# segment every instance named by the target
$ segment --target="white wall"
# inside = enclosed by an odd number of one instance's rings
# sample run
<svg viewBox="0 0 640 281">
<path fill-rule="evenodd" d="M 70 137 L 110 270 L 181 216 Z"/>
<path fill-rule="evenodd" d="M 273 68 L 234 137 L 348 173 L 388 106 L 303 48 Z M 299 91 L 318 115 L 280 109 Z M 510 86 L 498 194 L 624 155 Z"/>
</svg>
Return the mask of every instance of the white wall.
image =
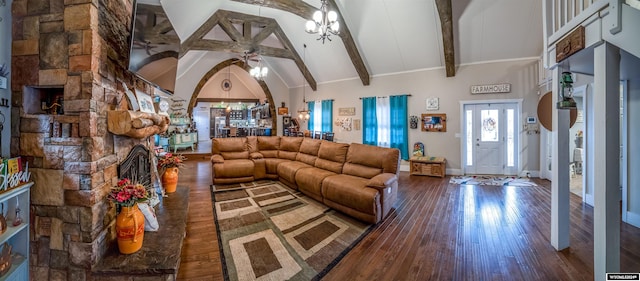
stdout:
<svg viewBox="0 0 640 281">
<path fill-rule="evenodd" d="M 11 70 L 11 54 L 12 38 L 11 34 L 12 22 L 11 10 L 12 4 L 12 0 L 6 0 L 6 6 L 0 7 L 0 16 L 3 20 L 0 24 L 0 43 L 0 64 L 6 64 L 7 69 Z M 11 122 L 11 112 L 10 107 L 0 107 L 0 111 L 4 116 L 4 121 L 3 128 L 1 132 L 0 155 L 7 158 L 10 154 Z M 7 99 L 10 106 L 11 104 L 11 72 L 7 77 L 7 89 L 0 89 L 0 98 Z"/>
<path fill-rule="evenodd" d="M 459 173 L 461 167 L 460 138 L 455 135 L 461 132 L 460 101 L 496 99 L 523 99 L 522 122 L 526 116 L 536 116 L 538 96 L 538 62 L 537 58 L 510 61 L 496 62 L 459 66 L 455 77 L 446 78 L 444 68 L 372 77 L 370 86 L 363 86 L 360 80 L 356 79 L 319 84 L 317 92 L 306 91 L 306 100 L 334 99 L 334 121 L 338 116 L 338 109 L 342 107 L 356 107 L 355 119 L 362 119 L 362 106 L 361 97 L 394 95 L 399 94 L 411 94 L 409 101 L 409 115 L 419 116 L 423 113 L 447 113 L 447 132 L 423 132 L 419 129 L 409 129 L 409 149 L 411 153 L 413 142 L 423 142 L 425 146 L 425 153 L 432 156 L 442 156 L 447 158 L 447 168 L 450 173 Z M 523 133 L 521 137 L 522 145 L 521 157 L 524 170 L 537 170 L 539 166 L 539 134 L 528 135 Z M 470 85 L 512 83 L 511 93 L 499 94 L 470 95 Z M 346 132 L 339 129 L 334 125 L 336 141 L 348 143 L 355 142 L 362 143 L 362 130 Z M 291 106 L 296 110 L 302 106 L 302 88 L 293 88 L 291 92 Z M 440 99 L 438 111 L 425 111 L 427 97 L 436 97 Z"/>
</svg>

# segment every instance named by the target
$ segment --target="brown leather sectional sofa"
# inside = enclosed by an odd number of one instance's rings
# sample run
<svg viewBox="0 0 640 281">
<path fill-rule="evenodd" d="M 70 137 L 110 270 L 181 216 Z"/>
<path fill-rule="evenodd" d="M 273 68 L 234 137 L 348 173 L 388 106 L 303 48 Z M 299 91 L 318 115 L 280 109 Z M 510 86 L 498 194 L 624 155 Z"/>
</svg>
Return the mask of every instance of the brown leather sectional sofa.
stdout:
<svg viewBox="0 0 640 281">
<path fill-rule="evenodd" d="M 378 223 L 388 215 L 396 199 L 397 193 L 400 158 L 400 150 L 353 143 L 349 144 L 331 142 L 323 140 L 297 137 L 260 136 L 256 137 L 248 137 L 213 139 L 212 150 L 212 175 L 214 184 L 226 184 L 246 182 L 262 179 L 270 179 L 277 180 L 330 207 L 366 222 Z"/>
</svg>

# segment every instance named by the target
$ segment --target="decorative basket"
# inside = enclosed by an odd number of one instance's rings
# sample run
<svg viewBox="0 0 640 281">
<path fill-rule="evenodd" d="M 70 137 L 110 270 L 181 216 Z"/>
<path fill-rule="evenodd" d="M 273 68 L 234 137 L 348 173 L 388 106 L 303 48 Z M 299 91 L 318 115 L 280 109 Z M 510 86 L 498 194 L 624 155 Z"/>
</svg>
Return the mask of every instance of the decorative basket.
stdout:
<svg viewBox="0 0 640 281">
<path fill-rule="evenodd" d="M 6 274 L 10 269 L 12 264 L 11 260 L 11 256 L 12 246 L 6 242 L 2 245 L 2 249 L 0 252 L 0 277 Z"/>
</svg>

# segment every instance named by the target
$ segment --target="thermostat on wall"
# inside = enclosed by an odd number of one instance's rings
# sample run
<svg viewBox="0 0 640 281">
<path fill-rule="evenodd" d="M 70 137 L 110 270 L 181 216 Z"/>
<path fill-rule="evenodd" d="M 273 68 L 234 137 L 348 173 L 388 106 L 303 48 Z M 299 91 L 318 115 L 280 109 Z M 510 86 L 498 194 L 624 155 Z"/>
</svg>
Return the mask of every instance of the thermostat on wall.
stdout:
<svg viewBox="0 0 640 281">
<path fill-rule="evenodd" d="M 530 124 L 535 124 L 537 122 L 537 118 L 535 117 L 527 117 L 526 120 L 527 123 Z"/>
</svg>

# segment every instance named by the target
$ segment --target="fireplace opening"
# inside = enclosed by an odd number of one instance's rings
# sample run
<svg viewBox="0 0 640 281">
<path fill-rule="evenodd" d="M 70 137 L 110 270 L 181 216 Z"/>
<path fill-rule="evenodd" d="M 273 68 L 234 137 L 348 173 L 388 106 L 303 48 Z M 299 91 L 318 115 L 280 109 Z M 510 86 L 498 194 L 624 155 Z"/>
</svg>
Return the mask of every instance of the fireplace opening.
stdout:
<svg viewBox="0 0 640 281">
<path fill-rule="evenodd" d="M 64 87 L 38 87 L 28 86 L 24 88 L 23 107 L 26 114 L 46 114 L 59 115 L 64 114 Z"/>
<path fill-rule="evenodd" d="M 118 167 L 118 173 L 119 179 L 128 178 L 134 183 L 139 183 L 147 187 L 152 187 L 152 178 L 150 162 L 149 151 L 144 145 L 138 144 L 132 148 L 128 155 Z"/>
</svg>

